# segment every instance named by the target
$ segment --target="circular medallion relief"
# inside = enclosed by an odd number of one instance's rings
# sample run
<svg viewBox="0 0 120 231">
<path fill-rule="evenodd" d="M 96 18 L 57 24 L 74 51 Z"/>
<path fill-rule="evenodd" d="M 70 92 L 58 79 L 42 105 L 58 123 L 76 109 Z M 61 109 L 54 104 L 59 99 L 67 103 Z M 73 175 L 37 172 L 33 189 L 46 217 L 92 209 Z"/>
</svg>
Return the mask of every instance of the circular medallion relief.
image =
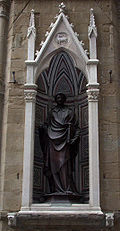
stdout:
<svg viewBox="0 0 120 231">
<path fill-rule="evenodd" d="M 68 43 L 69 41 L 67 33 L 64 32 L 60 32 L 56 34 L 55 37 L 55 42 L 60 45 L 64 45 Z"/>
</svg>

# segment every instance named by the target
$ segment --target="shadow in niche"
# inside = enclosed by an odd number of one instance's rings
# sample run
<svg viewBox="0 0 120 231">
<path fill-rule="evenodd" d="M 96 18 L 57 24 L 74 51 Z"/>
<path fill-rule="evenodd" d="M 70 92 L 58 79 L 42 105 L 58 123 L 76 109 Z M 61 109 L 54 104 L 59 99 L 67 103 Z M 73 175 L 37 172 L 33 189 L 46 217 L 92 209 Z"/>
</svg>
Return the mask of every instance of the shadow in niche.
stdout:
<svg viewBox="0 0 120 231">
<path fill-rule="evenodd" d="M 74 63 L 70 55 L 63 51 L 61 51 L 55 55 L 52 59 L 50 63 L 49 68 L 43 71 L 38 78 L 37 82 L 38 88 L 36 102 L 35 125 L 35 135 L 34 158 L 34 165 L 33 188 L 33 203 L 41 203 L 45 202 L 56 203 L 88 203 L 89 199 L 89 175 L 88 148 L 88 104 L 86 90 L 86 86 L 87 82 L 83 72 L 74 66 Z M 75 112 L 76 118 L 78 122 L 80 130 L 79 150 L 74 161 L 74 167 L 72 176 L 74 180 L 78 193 L 78 195 L 59 195 L 51 193 L 50 185 L 48 179 L 45 175 L 45 150 L 44 139 L 42 129 L 40 133 L 40 125 L 46 123 L 48 115 L 52 107 L 56 105 L 54 100 L 54 96 L 60 92 L 61 92 L 67 96 L 67 100 L 65 105 L 70 108 Z"/>
</svg>

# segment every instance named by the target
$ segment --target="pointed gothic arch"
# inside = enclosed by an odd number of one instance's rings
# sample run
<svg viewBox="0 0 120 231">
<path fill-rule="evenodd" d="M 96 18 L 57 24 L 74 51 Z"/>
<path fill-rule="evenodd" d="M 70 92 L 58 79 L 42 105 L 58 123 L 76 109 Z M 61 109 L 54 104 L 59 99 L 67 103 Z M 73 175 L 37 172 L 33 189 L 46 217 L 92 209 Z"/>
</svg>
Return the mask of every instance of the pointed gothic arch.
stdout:
<svg viewBox="0 0 120 231">
<path fill-rule="evenodd" d="M 37 66 L 35 63 L 34 73 L 35 77 L 34 80 L 34 84 L 37 80 L 37 78 L 39 78 L 41 72 L 48 68 L 50 65 L 50 63 L 53 58 L 57 54 L 63 52 L 67 54 L 69 56 L 73 63 L 76 68 L 80 69 L 85 76 L 86 76 L 87 82 L 88 82 L 89 77 L 89 73 L 87 68 L 86 67 L 88 60 L 86 62 L 84 58 L 81 58 L 81 55 L 77 52 L 74 50 L 74 46 L 72 50 L 69 49 L 69 48 L 62 46 L 60 47 L 54 47 L 56 48 L 50 51 L 52 52 L 48 53 L 46 52 L 42 58 L 40 62 L 39 61 L 40 57 L 37 57 L 36 60 Z M 43 55 L 42 53 L 41 56 Z M 87 60 L 87 55 L 86 58 Z M 58 59 L 60 58 L 59 56 Z M 27 64 L 27 61 L 26 62 Z"/>
</svg>

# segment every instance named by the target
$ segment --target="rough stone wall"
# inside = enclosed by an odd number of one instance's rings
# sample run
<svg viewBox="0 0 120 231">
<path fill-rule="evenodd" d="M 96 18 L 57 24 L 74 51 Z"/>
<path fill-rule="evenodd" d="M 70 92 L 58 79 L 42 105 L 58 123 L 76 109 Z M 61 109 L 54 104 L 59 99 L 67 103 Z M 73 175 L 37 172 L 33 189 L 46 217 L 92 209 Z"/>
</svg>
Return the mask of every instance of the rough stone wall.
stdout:
<svg viewBox="0 0 120 231">
<path fill-rule="evenodd" d="M 13 1 L 11 4 L 10 15 L 7 44 L 7 50 L 6 73 L 6 82 L 5 86 L 6 92 L 5 91 L 4 112 L 4 116 L 2 136 L 1 171 L 1 191 L 2 189 L 1 196 L 1 210 L 14 211 L 20 209 L 21 199 L 21 193 L 22 187 L 21 189 L 22 179 L 22 166 L 23 150 L 24 128 L 24 105 L 23 88 L 23 84 L 19 83 L 14 84 L 9 82 L 12 81 L 12 71 L 16 71 L 16 77 L 20 69 L 24 72 L 22 65 L 22 61 L 24 63 L 25 57 L 24 59 L 20 50 L 19 52 L 19 47 L 15 44 L 14 39 L 16 32 L 14 28 L 15 24 L 14 19 L 15 21 L 15 15 L 14 8 L 15 6 Z M 17 56 L 15 57 L 14 49 L 15 45 L 17 49 L 18 47 Z M 21 64 L 18 65 L 21 59 Z M 23 50 L 24 52 L 24 47 Z"/>
<path fill-rule="evenodd" d="M 119 161 L 119 150 L 120 146 L 119 129 L 119 115 L 120 111 L 119 88 L 119 59 L 118 46 L 119 48 L 118 41 L 118 29 L 117 6 L 115 1 L 112 1 L 109 9 L 111 8 L 110 12 L 103 12 L 106 19 L 103 24 L 98 26 L 98 32 L 100 26 L 102 30 L 98 37 L 98 56 L 100 60 L 100 63 L 98 67 L 99 73 L 98 78 L 100 85 L 100 93 L 99 110 L 100 132 L 100 159 L 101 181 L 101 205 L 104 210 L 119 210 L 120 206 L 119 200 L 120 196 L 120 181 L 119 168 L 120 170 Z M 109 71 L 112 70 L 112 78 L 110 83 L 110 78 Z"/>
<path fill-rule="evenodd" d="M 4 102 L 5 84 L 5 73 L 6 57 L 6 53 L 7 41 L 6 43 L 7 35 L 8 24 L 9 6 L 9 1 L 4 0 L 4 1 L 1 0 L 0 3 L 0 163 L 1 161 L 1 149 L 2 131 L 3 113 Z M 0 175 L 1 177 L 1 173 Z"/>
<path fill-rule="evenodd" d="M 98 31 L 98 37 L 97 41 L 98 51 L 98 58 L 100 62 L 98 66 L 98 81 L 100 85 L 99 116 L 100 146 L 100 160 L 101 206 L 104 211 L 116 211 L 120 209 L 120 162 L 119 158 L 120 140 L 119 136 L 120 132 L 119 123 L 120 125 L 120 104 L 119 81 L 119 75 L 120 71 L 118 67 L 119 57 L 119 53 L 118 49 L 119 45 L 119 31 L 117 13 L 118 7 L 117 5 L 118 1 L 108 0 L 65 0 L 69 21 L 74 24 L 74 31 L 78 32 L 80 36 L 80 39 L 84 41 L 86 50 L 88 47 L 88 37 L 89 11 L 91 7 L 94 8 L 96 23 Z M 25 107 L 23 90 L 26 77 L 26 68 L 25 61 L 27 58 L 27 30 L 29 23 L 30 12 L 32 8 L 35 10 L 35 15 L 37 34 L 36 49 L 39 49 L 39 45 L 42 40 L 45 40 L 45 34 L 58 11 L 58 4 L 62 1 L 50 0 L 37 0 L 33 1 L 21 0 L 15 0 L 11 2 L 9 28 L 7 44 L 6 79 L 4 109 L 4 117 L 2 134 L 3 134 L 2 140 L 1 175 L 2 178 L 0 203 L 1 205 L 1 210 L 8 211 L 20 211 L 21 203 L 23 160 L 24 130 L 24 111 Z M 16 83 L 11 83 L 13 70 L 15 71 Z M 112 70 L 112 81 L 110 84 L 110 78 L 109 71 Z M 7 225 L 6 230 L 8 231 Z"/>
</svg>

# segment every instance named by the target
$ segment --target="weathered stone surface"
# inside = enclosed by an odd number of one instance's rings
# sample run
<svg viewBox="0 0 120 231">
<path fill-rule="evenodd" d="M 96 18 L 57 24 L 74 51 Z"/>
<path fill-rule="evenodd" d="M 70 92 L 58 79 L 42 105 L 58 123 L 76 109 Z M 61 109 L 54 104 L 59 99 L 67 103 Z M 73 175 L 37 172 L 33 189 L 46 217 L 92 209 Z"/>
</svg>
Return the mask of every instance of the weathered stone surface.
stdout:
<svg viewBox="0 0 120 231">
<path fill-rule="evenodd" d="M 38 228 L 45 225 L 54 226 L 54 225 L 57 226 L 82 226 L 85 228 L 86 226 L 90 227 L 91 225 L 93 228 L 97 227 L 101 228 L 104 227 L 105 223 L 105 219 L 104 215 L 86 214 L 73 214 L 70 212 L 71 213 L 64 214 L 60 213 L 58 214 L 56 213 L 52 214 L 47 213 L 45 214 L 39 213 L 35 215 L 34 214 L 26 215 L 19 215 L 17 216 L 17 220 L 18 226 L 23 227 L 25 223 L 27 227 L 28 225 L 30 230 L 31 225 L 36 228 L 38 227 Z M 23 221 L 23 226 L 22 224 Z"/>
</svg>

